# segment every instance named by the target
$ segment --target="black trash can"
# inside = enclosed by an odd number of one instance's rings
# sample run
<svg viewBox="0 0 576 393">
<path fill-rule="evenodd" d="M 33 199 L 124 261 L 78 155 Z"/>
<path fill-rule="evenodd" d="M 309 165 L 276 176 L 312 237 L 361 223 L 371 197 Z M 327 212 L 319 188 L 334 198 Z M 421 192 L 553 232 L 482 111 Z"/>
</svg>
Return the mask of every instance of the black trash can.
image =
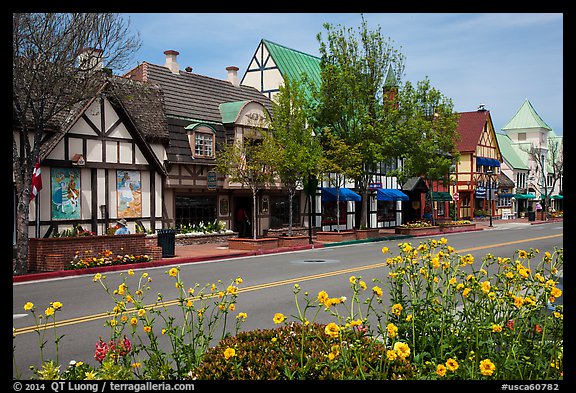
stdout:
<svg viewBox="0 0 576 393">
<path fill-rule="evenodd" d="M 536 217 L 536 212 L 532 211 L 529 211 L 528 214 L 528 221 L 535 221 Z"/>
<path fill-rule="evenodd" d="M 157 229 L 157 237 L 158 241 L 157 243 L 162 249 L 162 258 L 175 257 L 175 236 L 176 232 L 175 229 Z"/>
</svg>

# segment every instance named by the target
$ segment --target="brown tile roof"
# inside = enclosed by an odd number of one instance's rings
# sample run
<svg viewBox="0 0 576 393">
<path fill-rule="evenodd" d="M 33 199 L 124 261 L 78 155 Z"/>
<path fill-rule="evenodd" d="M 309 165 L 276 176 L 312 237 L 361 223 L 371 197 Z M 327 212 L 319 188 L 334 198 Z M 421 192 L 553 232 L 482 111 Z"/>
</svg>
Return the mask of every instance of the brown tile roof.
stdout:
<svg viewBox="0 0 576 393">
<path fill-rule="evenodd" d="M 487 109 L 486 111 L 460 112 L 459 115 L 460 115 L 457 127 L 457 130 L 461 137 L 457 144 L 457 149 L 461 152 L 470 152 L 475 151 L 482 132 L 487 121 L 489 121 L 490 113 Z"/>
</svg>

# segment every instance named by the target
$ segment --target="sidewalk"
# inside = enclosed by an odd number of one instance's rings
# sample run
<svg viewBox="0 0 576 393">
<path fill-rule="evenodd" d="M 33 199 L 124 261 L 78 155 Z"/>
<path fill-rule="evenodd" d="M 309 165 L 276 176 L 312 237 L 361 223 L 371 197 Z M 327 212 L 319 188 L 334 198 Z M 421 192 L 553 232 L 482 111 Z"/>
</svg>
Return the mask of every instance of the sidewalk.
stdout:
<svg viewBox="0 0 576 393">
<path fill-rule="evenodd" d="M 133 268 L 165 266 L 232 258 L 287 252 L 332 246 L 384 240 L 386 239 L 405 238 L 411 236 L 395 234 L 394 228 L 382 228 L 380 231 L 381 237 L 376 239 L 358 240 L 335 243 L 324 243 L 313 240 L 313 244 L 303 246 L 278 248 L 262 251 L 240 250 L 229 249 L 227 243 L 214 243 L 195 245 L 175 246 L 175 257 L 164 258 L 143 264 L 119 265 L 78 270 L 65 270 L 52 272 L 36 273 L 13 277 L 13 283 L 69 276 L 90 275 L 100 272 L 127 270 Z M 491 228 L 489 220 L 475 220 L 478 230 L 487 230 L 502 229 L 507 227 L 512 228 L 519 225 L 533 225 L 559 221 L 563 219 L 547 221 L 529 221 L 526 217 L 509 220 L 493 220 Z"/>
</svg>

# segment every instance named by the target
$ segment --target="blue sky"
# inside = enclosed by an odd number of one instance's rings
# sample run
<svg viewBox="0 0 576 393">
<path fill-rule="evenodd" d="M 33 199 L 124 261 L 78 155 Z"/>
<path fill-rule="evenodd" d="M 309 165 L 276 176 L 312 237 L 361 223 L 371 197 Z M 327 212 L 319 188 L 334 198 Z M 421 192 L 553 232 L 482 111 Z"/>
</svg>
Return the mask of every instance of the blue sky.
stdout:
<svg viewBox="0 0 576 393">
<path fill-rule="evenodd" d="M 428 77 L 432 85 L 453 101 L 455 110 L 459 112 L 475 111 L 481 103 L 490 111 L 497 133 L 509 121 L 527 98 L 544 121 L 558 134 L 563 134 L 563 26 L 564 18 L 562 13 L 365 13 L 364 17 L 370 30 L 380 29 L 406 57 L 405 80 L 415 83 Z M 182 69 L 190 65 L 195 73 L 224 80 L 227 75 L 225 68 L 232 65 L 240 68 L 238 75 L 242 77 L 261 39 L 266 39 L 319 57 L 318 33 L 325 35 L 324 22 L 356 30 L 361 24 L 361 15 L 356 13 L 138 13 L 122 15 L 129 17 L 132 30 L 141 32 L 142 48 L 135 56 L 133 67 L 143 61 L 163 65 L 165 58 L 164 51 L 171 49 L 179 52 L 178 63 Z"/>
</svg>

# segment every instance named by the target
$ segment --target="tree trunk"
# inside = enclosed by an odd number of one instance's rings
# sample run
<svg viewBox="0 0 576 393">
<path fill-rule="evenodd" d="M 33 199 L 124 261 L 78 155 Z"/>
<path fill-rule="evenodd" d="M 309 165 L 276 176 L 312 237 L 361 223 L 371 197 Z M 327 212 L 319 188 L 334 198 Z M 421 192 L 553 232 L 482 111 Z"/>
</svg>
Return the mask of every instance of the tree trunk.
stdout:
<svg viewBox="0 0 576 393">
<path fill-rule="evenodd" d="M 337 202 L 336 206 L 337 222 L 337 232 L 340 232 L 340 207 L 339 209 L 340 198 L 339 187 L 336 187 Z"/>
<path fill-rule="evenodd" d="M 293 216 L 293 209 L 292 202 L 295 192 L 294 188 L 290 187 L 288 190 L 289 202 L 289 219 L 288 236 L 292 236 Z"/>
<path fill-rule="evenodd" d="M 368 228 L 367 222 L 368 208 L 368 191 L 369 190 L 365 189 L 360 191 L 362 191 L 361 213 L 360 218 L 359 228 Z"/>
<path fill-rule="evenodd" d="M 256 219 L 257 215 L 256 208 L 257 210 L 257 194 L 258 190 L 256 188 L 252 188 L 253 203 L 252 222 L 252 229 L 253 239 L 257 239 Z"/>
<path fill-rule="evenodd" d="M 17 204 L 16 221 L 16 254 L 15 263 L 13 271 L 13 275 L 20 275 L 28 273 L 28 250 L 29 246 L 28 237 L 28 228 L 29 204 L 24 201 L 25 198 L 20 197 Z"/>
</svg>

